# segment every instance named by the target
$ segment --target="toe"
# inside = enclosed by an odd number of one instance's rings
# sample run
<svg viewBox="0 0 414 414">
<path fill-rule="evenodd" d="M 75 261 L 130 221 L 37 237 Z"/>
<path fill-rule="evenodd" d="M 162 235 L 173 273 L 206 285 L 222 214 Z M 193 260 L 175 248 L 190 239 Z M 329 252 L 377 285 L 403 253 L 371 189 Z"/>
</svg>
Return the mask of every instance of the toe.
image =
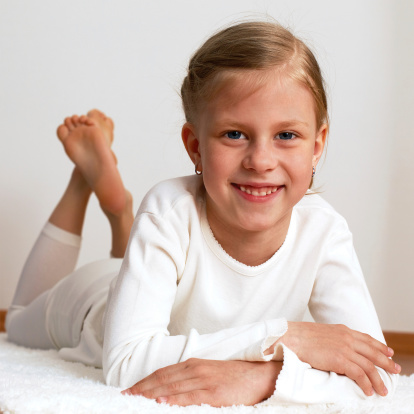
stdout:
<svg viewBox="0 0 414 414">
<path fill-rule="evenodd" d="M 86 122 L 87 124 L 88 117 L 85 115 L 83 115 L 79 117 L 79 123 L 85 124 Z"/>
<path fill-rule="evenodd" d="M 79 126 L 80 122 L 79 121 L 79 117 L 77 115 L 73 115 L 75 116 L 72 116 L 72 123 L 73 123 L 75 127 Z"/>
<path fill-rule="evenodd" d="M 62 141 L 64 141 L 67 136 L 69 132 L 69 130 L 67 126 L 63 124 L 57 128 L 57 134 L 58 138 Z"/>
<path fill-rule="evenodd" d="M 114 123 L 112 119 L 108 117 L 105 120 L 105 121 L 112 130 L 114 127 Z"/>
<path fill-rule="evenodd" d="M 90 117 L 100 119 L 105 119 L 106 117 L 104 113 L 97 109 L 92 109 L 86 114 Z"/>
<path fill-rule="evenodd" d="M 66 119 L 65 117 L 64 123 L 68 129 L 70 131 L 74 129 L 74 125 L 72 119 L 72 117 L 67 117 Z"/>
</svg>

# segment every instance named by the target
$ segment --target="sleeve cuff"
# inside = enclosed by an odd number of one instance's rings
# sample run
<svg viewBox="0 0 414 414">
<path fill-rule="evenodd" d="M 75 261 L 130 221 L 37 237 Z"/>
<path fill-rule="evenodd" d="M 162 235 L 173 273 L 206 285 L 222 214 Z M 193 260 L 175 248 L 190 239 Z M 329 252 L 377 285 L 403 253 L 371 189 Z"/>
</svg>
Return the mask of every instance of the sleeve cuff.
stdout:
<svg viewBox="0 0 414 414">
<path fill-rule="evenodd" d="M 364 403 L 371 404 L 378 401 L 382 402 L 391 397 L 393 389 L 392 387 L 396 382 L 396 378 L 392 378 L 393 384 L 389 384 L 389 394 L 386 398 L 375 394 L 373 396 L 367 397 L 356 383 L 347 377 L 336 373 L 323 371 L 312 368 L 310 364 L 301 361 L 294 352 L 289 349 L 286 345 L 280 344 L 281 351 L 283 354 L 283 365 L 277 380 L 274 394 L 268 399 L 258 405 L 299 404 L 328 404 L 332 403 L 347 404 L 351 402 L 359 404 Z M 386 379 L 389 376 L 385 374 L 382 379 Z"/>
</svg>

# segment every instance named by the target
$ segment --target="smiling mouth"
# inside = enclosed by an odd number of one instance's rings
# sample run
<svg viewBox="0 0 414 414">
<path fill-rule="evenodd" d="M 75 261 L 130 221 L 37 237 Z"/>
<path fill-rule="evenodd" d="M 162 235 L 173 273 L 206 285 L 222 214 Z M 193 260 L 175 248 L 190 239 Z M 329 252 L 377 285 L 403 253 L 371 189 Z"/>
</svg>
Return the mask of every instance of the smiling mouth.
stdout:
<svg viewBox="0 0 414 414">
<path fill-rule="evenodd" d="M 248 194 L 250 195 L 262 197 L 269 195 L 276 192 L 279 188 L 278 186 L 272 186 L 256 187 L 245 185 L 241 185 L 233 184 L 234 186 L 243 192 Z"/>
</svg>

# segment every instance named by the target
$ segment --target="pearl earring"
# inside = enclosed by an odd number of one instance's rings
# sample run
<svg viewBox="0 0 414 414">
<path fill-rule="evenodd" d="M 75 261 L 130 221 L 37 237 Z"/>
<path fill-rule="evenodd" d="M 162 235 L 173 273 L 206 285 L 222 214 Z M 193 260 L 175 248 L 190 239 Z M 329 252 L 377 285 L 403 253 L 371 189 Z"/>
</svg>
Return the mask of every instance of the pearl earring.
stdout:
<svg viewBox="0 0 414 414">
<path fill-rule="evenodd" d="M 202 175 L 202 171 L 197 169 L 199 168 L 198 167 L 199 163 L 198 162 L 195 166 L 195 171 L 196 175 Z"/>
</svg>

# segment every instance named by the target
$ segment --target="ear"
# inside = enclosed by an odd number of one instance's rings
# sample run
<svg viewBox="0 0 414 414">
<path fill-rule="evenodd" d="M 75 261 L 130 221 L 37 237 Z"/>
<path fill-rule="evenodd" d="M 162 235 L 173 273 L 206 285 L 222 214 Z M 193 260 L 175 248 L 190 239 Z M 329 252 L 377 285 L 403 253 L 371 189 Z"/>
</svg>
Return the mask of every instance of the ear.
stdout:
<svg viewBox="0 0 414 414">
<path fill-rule="evenodd" d="M 319 160 L 323 153 L 325 146 L 327 136 L 328 132 L 328 126 L 327 124 L 323 124 L 318 131 L 316 135 L 313 158 L 313 165 L 315 166 L 318 164 Z"/>
<path fill-rule="evenodd" d="M 196 135 L 196 131 L 194 125 L 187 122 L 183 125 L 181 134 L 183 143 L 190 158 L 195 165 L 200 164 L 201 161 L 199 141 Z"/>
</svg>

